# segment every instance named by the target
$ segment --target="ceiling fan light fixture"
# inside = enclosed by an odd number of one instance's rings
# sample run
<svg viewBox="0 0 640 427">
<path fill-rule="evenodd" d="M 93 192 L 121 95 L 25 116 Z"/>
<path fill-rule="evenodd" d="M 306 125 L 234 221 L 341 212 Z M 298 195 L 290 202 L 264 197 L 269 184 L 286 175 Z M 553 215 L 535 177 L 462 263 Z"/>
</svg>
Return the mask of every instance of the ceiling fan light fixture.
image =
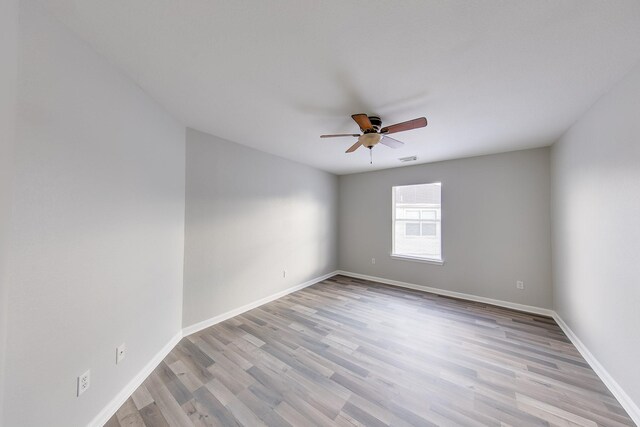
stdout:
<svg viewBox="0 0 640 427">
<path fill-rule="evenodd" d="M 370 148 L 374 146 L 378 143 L 379 143 L 382 137 L 383 136 L 377 133 L 365 133 L 359 137 L 359 142 L 364 146 L 368 148 Z"/>
</svg>

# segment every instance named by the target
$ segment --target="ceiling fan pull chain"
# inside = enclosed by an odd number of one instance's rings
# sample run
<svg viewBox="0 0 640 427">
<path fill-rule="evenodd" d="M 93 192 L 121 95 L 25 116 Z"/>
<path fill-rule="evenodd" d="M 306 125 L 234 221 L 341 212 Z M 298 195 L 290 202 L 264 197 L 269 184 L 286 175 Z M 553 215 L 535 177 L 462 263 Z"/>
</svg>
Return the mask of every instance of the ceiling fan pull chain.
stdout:
<svg viewBox="0 0 640 427">
<path fill-rule="evenodd" d="M 373 147 L 368 148 L 370 149 L 370 164 L 372 164 L 372 154 L 373 150 L 372 149 Z"/>
</svg>

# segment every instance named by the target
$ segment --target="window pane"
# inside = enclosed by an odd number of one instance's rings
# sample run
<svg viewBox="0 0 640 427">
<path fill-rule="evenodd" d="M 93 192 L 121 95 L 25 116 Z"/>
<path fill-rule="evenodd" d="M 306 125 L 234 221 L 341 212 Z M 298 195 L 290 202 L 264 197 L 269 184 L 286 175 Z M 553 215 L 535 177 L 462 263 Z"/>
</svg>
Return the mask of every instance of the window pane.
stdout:
<svg viewBox="0 0 640 427">
<path fill-rule="evenodd" d="M 436 226 L 435 222 L 427 223 L 429 222 L 426 222 L 422 223 L 422 236 L 436 236 Z"/>
<path fill-rule="evenodd" d="M 426 219 L 435 220 L 436 218 L 436 211 L 434 210 L 422 210 L 421 213 L 421 219 Z"/>
<path fill-rule="evenodd" d="M 393 254 L 401 255 L 431 259 L 441 260 L 441 230 L 440 226 L 441 216 L 441 183 L 425 184 L 393 187 L 393 199 L 394 203 L 393 210 L 394 215 L 393 238 Z"/>
<path fill-rule="evenodd" d="M 420 223 L 405 223 L 405 235 L 408 236 L 420 236 Z"/>
<path fill-rule="evenodd" d="M 420 219 L 420 210 L 414 209 L 409 209 L 401 203 L 396 205 L 396 219 L 409 219 L 416 220 Z"/>
<path fill-rule="evenodd" d="M 411 209 L 405 209 L 405 218 L 410 219 L 420 219 L 420 212 L 419 210 Z"/>
</svg>

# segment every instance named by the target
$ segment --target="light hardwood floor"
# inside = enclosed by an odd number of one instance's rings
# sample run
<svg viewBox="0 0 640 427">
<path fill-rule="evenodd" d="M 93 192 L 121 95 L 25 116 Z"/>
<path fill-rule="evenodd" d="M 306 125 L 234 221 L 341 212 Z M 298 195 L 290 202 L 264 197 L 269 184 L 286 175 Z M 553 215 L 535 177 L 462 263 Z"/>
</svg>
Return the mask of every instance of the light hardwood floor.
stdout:
<svg viewBox="0 0 640 427">
<path fill-rule="evenodd" d="M 464 301 L 341 276 L 335 277 L 262 306 L 183 339 L 108 423 L 108 427 L 141 426 L 215 426 L 219 425 L 272 426 L 435 426 L 634 426 L 632 421 L 552 319 L 479 303 Z"/>
</svg>

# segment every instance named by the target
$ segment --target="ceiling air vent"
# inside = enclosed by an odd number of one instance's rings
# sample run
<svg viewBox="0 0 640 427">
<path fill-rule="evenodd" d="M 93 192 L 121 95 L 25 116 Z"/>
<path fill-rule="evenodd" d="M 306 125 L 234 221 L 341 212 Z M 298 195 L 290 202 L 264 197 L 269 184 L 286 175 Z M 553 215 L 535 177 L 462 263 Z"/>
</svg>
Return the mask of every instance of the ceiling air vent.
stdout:
<svg viewBox="0 0 640 427">
<path fill-rule="evenodd" d="M 405 162 L 409 162 L 416 161 L 417 160 L 417 156 L 408 156 L 410 157 L 405 157 L 397 159 L 400 160 L 398 161 L 405 163 Z"/>
</svg>

